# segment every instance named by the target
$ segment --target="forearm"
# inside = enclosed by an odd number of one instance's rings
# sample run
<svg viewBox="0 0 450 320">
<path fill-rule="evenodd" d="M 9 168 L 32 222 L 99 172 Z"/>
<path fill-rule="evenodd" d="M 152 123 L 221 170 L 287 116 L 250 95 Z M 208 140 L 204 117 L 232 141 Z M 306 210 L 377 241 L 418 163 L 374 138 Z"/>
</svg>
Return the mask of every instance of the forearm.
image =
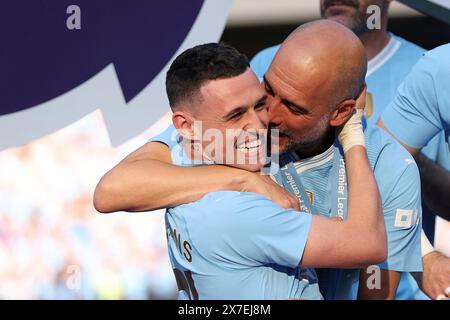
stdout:
<svg viewBox="0 0 450 320">
<path fill-rule="evenodd" d="M 428 158 L 420 152 L 415 157 L 420 172 L 423 201 L 426 203 L 428 207 L 441 217 L 447 220 L 450 220 L 450 201 L 443 201 L 450 197 L 450 172 L 446 170 Z"/>
<path fill-rule="evenodd" d="M 120 164 L 104 176 L 96 188 L 94 199 L 94 203 L 97 210 L 104 213 L 119 211 L 147 211 L 176 206 L 182 204 L 196 201 L 209 192 L 220 190 L 240 190 L 246 172 L 222 166 L 181 167 L 160 161 L 159 160 L 142 160 L 128 161 Z"/>
<path fill-rule="evenodd" d="M 381 249 L 378 253 L 386 252 L 386 233 L 382 211 L 382 205 L 376 181 L 366 153 L 365 142 L 363 131 L 362 120 L 363 111 L 361 107 L 365 105 L 365 88 L 356 101 L 356 110 L 346 123 L 339 133 L 338 138 L 344 152 L 347 172 L 348 186 L 348 195 L 347 216 L 344 224 L 348 231 L 347 237 L 352 239 L 355 243 L 371 243 L 373 247 Z"/>
<path fill-rule="evenodd" d="M 358 242 L 365 246 L 370 243 L 376 253 L 381 253 L 386 251 L 386 233 L 382 211 L 382 207 L 378 189 L 373 173 L 366 155 L 366 149 L 360 146 L 355 146 L 345 154 L 346 160 L 348 183 L 348 211 L 347 218 L 344 222 L 348 228 L 349 236 L 353 242 Z"/>
<path fill-rule="evenodd" d="M 385 260 L 387 252 L 386 235 L 377 186 L 368 162 L 364 146 L 355 146 L 346 153 L 349 193 L 347 217 L 344 221 L 340 221 L 319 216 L 313 216 L 310 230 L 301 265 L 307 267 L 348 268 L 361 268 L 371 264 L 379 263 Z"/>
<path fill-rule="evenodd" d="M 302 264 L 306 266 L 327 267 L 361 268 L 368 265 L 382 262 L 386 259 L 387 249 L 386 232 L 381 207 L 381 202 L 376 182 L 366 154 L 365 141 L 361 123 L 362 109 L 357 109 L 338 134 L 339 141 L 345 154 L 348 184 L 347 218 L 341 222 L 320 217 L 313 217 L 307 244 L 303 256 Z M 358 99 L 357 105 L 365 102 L 365 89 Z"/>
</svg>

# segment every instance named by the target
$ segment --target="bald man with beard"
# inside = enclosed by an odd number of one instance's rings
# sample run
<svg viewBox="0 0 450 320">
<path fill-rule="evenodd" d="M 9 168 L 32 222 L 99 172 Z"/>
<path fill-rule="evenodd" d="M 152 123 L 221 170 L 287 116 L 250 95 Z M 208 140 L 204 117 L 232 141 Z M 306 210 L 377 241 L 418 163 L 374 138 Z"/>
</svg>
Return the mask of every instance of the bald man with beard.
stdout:
<svg viewBox="0 0 450 320">
<path fill-rule="evenodd" d="M 367 61 L 364 48 L 358 39 L 345 28 L 340 25 L 323 20 L 319 22 L 309 23 L 297 28 L 285 41 L 278 52 L 269 69 L 263 77 L 266 91 L 272 97 L 271 101 L 274 107 L 268 109 L 272 114 L 271 121 L 273 128 L 280 128 L 280 152 L 295 150 L 303 158 L 319 154 L 330 146 L 334 140 L 334 123 L 330 124 L 330 120 L 340 112 L 350 112 L 351 102 L 358 96 L 365 84 L 363 79 L 367 69 Z M 301 117 L 289 117 L 290 113 L 293 113 Z M 340 57 L 334 60 L 333 56 Z M 282 104 L 285 108 L 279 108 Z"/>
<path fill-rule="evenodd" d="M 354 111 L 355 101 L 364 86 L 364 75 L 366 71 L 366 58 L 362 44 L 352 32 L 338 23 L 322 20 L 304 25 L 292 33 L 280 48 L 264 78 L 270 123 L 272 127 L 280 130 L 279 142 L 282 169 L 274 176 L 277 182 L 289 191 L 298 195 L 302 211 L 340 219 L 346 219 L 348 194 L 343 150 L 336 138 L 336 129 L 341 124 L 340 119 L 350 116 Z M 394 299 L 401 272 L 418 272 L 422 271 L 420 241 L 421 220 L 420 183 L 417 165 L 404 148 L 380 128 L 366 132 L 367 154 L 377 182 L 381 197 L 388 242 L 388 259 L 382 263 L 363 271 L 330 269 L 321 270 L 319 278 L 326 299 Z M 284 206 L 293 206 L 292 198 L 267 177 L 221 166 L 193 167 L 178 167 L 171 164 L 171 150 L 178 142 L 172 140 L 174 128 L 170 127 L 162 134 L 133 153 L 103 177 L 96 190 L 97 207 L 104 212 L 123 210 L 132 211 L 143 211 L 175 206 L 200 199 L 206 193 L 218 190 L 235 190 L 259 193 Z M 330 236 L 324 232 L 323 237 Z"/>
<path fill-rule="evenodd" d="M 423 55 L 427 51 L 411 42 L 388 31 L 389 8 L 393 0 L 319 0 L 318 4 L 322 18 L 338 22 L 353 31 L 359 38 L 363 44 L 369 61 L 366 79 L 368 90 L 365 117 L 368 126 L 374 126 L 379 117 L 395 97 L 397 89 L 411 69 Z M 423 230 L 427 233 L 422 235 L 423 247 L 424 277 L 425 281 L 420 282 L 422 290 L 433 299 L 446 288 L 450 273 L 441 270 L 448 270 L 450 266 L 450 258 L 433 249 L 426 236 L 433 242 L 436 214 L 444 218 L 448 209 L 447 202 L 436 196 L 446 192 L 445 187 L 450 174 L 444 170 L 447 146 L 445 132 L 441 131 L 432 138 L 415 156 L 421 175 L 423 207 Z M 264 49 L 257 53 L 251 62 L 252 68 L 261 80 L 281 45 L 276 45 Z M 409 274 L 405 273 L 402 278 L 396 299 L 428 299 Z M 367 21 L 375 17 L 373 9 L 374 6 L 379 9 L 379 28 L 369 28 Z M 431 172 L 439 172 L 439 174 L 428 174 Z"/>
<path fill-rule="evenodd" d="M 333 22 L 322 21 L 318 23 L 306 24 L 294 31 L 281 46 L 264 77 L 266 90 L 273 98 L 269 107 L 269 115 L 272 127 L 280 129 L 280 150 L 293 164 L 293 169 L 299 176 L 304 188 L 314 201 L 317 211 L 323 214 L 333 208 L 333 196 L 329 197 L 336 185 L 333 175 L 337 169 L 336 152 L 332 147 L 334 139 L 333 128 L 333 117 L 340 112 L 345 111 L 347 100 L 354 95 L 352 84 L 363 71 L 358 63 L 361 46 L 345 47 L 341 45 L 343 35 L 350 36 L 347 32 L 332 32 L 343 27 Z M 379 129 L 374 129 L 367 132 L 367 140 L 368 152 L 382 197 L 388 235 L 389 251 L 389 259 L 383 264 L 379 265 L 382 277 L 382 290 L 370 290 L 364 285 L 372 273 L 365 271 L 360 274 L 359 297 L 364 298 L 394 298 L 401 272 L 421 272 L 420 239 L 420 184 L 416 165 L 408 153 Z M 357 272 L 345 270 L 326 270 L 319 273 L 319 277 L 325 297 L 331 299 L 347 299 L 356 297 Z"/>
</svg>

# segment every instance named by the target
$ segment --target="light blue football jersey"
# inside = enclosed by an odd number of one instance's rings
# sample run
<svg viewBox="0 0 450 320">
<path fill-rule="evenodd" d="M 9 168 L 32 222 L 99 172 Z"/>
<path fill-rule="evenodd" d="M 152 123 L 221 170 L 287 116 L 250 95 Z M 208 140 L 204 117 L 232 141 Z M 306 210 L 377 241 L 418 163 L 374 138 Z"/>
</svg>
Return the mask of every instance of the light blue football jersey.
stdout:
<svg viewBox="0 0 450 320">
<path fill-rule="evenodd" d="M 386 109 L 382 115 L 382 120 L 386 127 L 401 141 L 407 145 L 414 148 L 420 149 L 426 145 L 430 140 L 444 132 L 444 137 L 442 142 L 440 156 L 437 162 L 446 169 L 450 171 L 450 91 L 448 87 L 448 82 L 450 78 L 450 45 L 447 44 L 430 51 L 422 58 L 412 70 L 398 90 L 398 94 L 390 107 Z"/>
<path fill-rule="evenodd" d="M 386 47 L 368 62 L 368 66 L 366 78 L 367 88 L 373 99 L 373 110 L 371 112 L 370 117 L 366 117 L 368 126 L 374 125 L 384 109 L 388 106 L 395 96 L 398 87 L 414 65 L 422 56 L 425 52 L 424 49 L 412 43 L 391 34 L 391 39 Z"/>
<path fill-rule="evenodd" d="M 366 130 L 366 145 L 368 157 L 376 179 L 381 196 L 388 240 L 388 259 L 378 266 L 382 269 L 403 272 L 417 272 L 422 271 L 420 236 L 421 228 L 421 211 L 420 180 L 417 166 L 410 154 L 387 133 L 376 127 Z M 338 188 L 338 184 L 333 185 L 329 178 L 332 167 L 334 147 L 330 147 L 327 151 L 311 158 L 299 160 L 294 153 L 284 156 L 284 161 L 292 161 L 303 185 L 314 207 L 319 214 L 330 216 L 336 216 L 336 212 L 331 212 L 331 200 L 332 188 Z M 326 299 L 356 299 L 359 280 L 359 270 L 322 269 L 318 274 L 322 292 Z"/>
<path fill-rule="evenodd" d="M 383 208 L 388 237 L 388 259 L 379 266 L 380 268 L 404 272 L 415 272 L 422 271 L 421 249 L 420 244 L 421 215 L 420 180 L 417 167 L 413 159 L 403 147 L 384 131 L 375 127 L 366 131 L 366 142 L 368 157 L 374 172 L 382 198 Z M 327 216 L 336 215 L 331 210 L 331 188 L 336 187 L 329 180 L 330 172 L 332 168 L 333 150 L 331 146 L 327 151 L 310 159 L 298 160 L 294 153 L 283 156 L 284 161 L 288 160 L 293 162 L 307 193 L 309 194 L 313 205 L 318 213 Z M 320 275 L 324 277 L 321 281 L 326 279 L 326 283 L 321 283 L 322 292 L 326 299 L 356 299 L 359 271 L 355 270 L 322 269 Z M 168 145 L 171 150 L 175 150 L 180 141 L 176 138 L 175 128 L 171 125 L 163 134 L 151 140 L 160 141 Z M 172 152 L 172 159 L 180 159 L 185 164 L 183 157 Z M 267 205 L 274 206 L 270 201 L 261 196 L 260 200 L 265 200 Z M 279 216 L 280 222 L 276 225 L 283 225 L 283 216 Z M 178 214 L 180 219 L 185 214 L 190 214 L 188 212 Z M 236 211 L 240 208 L 237 202 L 235 203 Z M 239 197 L 235 197 L 236 201 L 243 201 Z M 211 208 L 212 204 L 207 204 L 205 208 Z M 275 255 L 274 251 L 266 255 Z M 206 214 L 201 219 L 207 219 Z M 315 280 L 308 279 L 310 283 Z M 198 211 L 197 207 L 194 211 Z"/>
<path fill-rule="evenodd" d="M 198 201 L 168 209 L 165 216 L 169 255 L 180 292 L 179 299 L 322 299 L 314 269 L 297 267 L 301 260 L 308 236 L 312 218 L 310 214 L 283 209 L 268 199 L 258 194 L 233 191 L 210 192 Z M 173 151 L 179 144 L 180 140 L 175 133 L 172 125 L 163 134 L 152 139 L 167 144 Z M 193 165 L 181 148 L 172 153 L 174 165 Z"/>
<path fill-rule="evenodd" d="M 447 83 L 450 73 L 449 54 L 450 50 L 448 45 L 433 50 L 425 55 L 413 69 L 398 90 L 396 98 L 382 114 L 382 119 L 387 128 L 398 138 L 406 144 L 418 148 L 428 157 L 444 168 L 450 171 L 450 132 L 449 128 L 450 114 L 450 96 Z M 431 241 L 434 237 L 434 215 L 429 212 L 424 212 L 425 230 Z"/>
<path fill-rule="evenodd" d="M 448 91 L 446 84 L 449 57 L 444 55 L 449 54 L 445 46 L 433 50 L 433 53 L 422 59 L 418 67 L 414 68 L 413 75 L 408 77 L 408 83 L 399 88 L 398 95 L 395 100 L 391 105 L 395 110 L 383 114 L 383 120 L 389 123 L 391 127 L 406 137 L 405 129 L 413 130 L 414 134 L 421 139 L 421 143 L 427 143 L 424 145 L 420 145 L 422 153 L 445 169 L 450 170 L 449 141 L 449 130 L 445 123 L 448 112 L 448 101 L 446 106 L 442 107 L 443 101 L 449 97 L 445 96 Z M 434 237 L 434 215 L 424 214 L 425 222 L 425 231 L 432 241 Z M 416 117 L 423 116 L 422 121 L 411 122 L 413 112 Z M 428 120 L 427 131 L 420 131 Z M 400 129 L 400 124 L 408 123 L 408 126 Z M 430 108 L 435 108 L 435 113 L 431 115 Z M 414 110 L 407 106 L 414 104 Z M 393 123 L 399 119 L 403 119 L 397 124 Z M 405 114 L 399 116 L 399 112 L 405 112 Z M 434 126 L 431 135 L 430 126 Z M 418 141 L 409 141 L 417 145 Z M 412 137 L 412 131 L 407 134 Z M 429 66 L 432 70 L 426 70 Z M 441 66 L 443 70 L 438 70 Z M 441 114 L 436 114 L 439 112 L 444 112 Z"/>
<path fill-rule="evenodd" d="M 368 68 L 366 78 L 368 89 L 368 95 L 371 102 L 366 111 L 367 116 L 366 121 L 369 127 L 373 127 L 380 115 L 394 98 L 397 89 L 405 77 L 414 65 L 422 56 L 425 52 L 424 49 L 402 38 L 390 33 L 391 38 L 386 47 L 368 62 Z M 261 79 L 269 67 L 273 58 L 281 45 L 277 45 L 263 50 L 256 54 L 251 63 L 251 67 L 260 79 Z M 403 274 L 397 293 L 397 299 L 428 299 L 419 289 L 414 279 L 408 274 Z M 422 152 L 430 158 L 436 161 L 441 158 L 446 157 L 445 151 L 445 138 L 442 132 L 435 137 L 423 148 Z M 428 217 L 432 218 L 434 216 L 429 213 Z"/>
</svg>

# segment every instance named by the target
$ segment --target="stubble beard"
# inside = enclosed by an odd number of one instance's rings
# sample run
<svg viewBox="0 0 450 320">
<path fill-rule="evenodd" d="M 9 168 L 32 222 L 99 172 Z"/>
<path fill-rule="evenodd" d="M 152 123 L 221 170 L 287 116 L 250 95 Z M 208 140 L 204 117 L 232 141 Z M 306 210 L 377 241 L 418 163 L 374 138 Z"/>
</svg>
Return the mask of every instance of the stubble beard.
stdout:
<svg viewBox="0 0 450 320">
<path fill-rule="evenodd" d="M 315 126 L 314 129 L 309 132 L 300 138 L 296 138 L 290 133 L 288 133 L 290 137 L 288 142 L 284 150 L 280 150 L 282 153 L 296 151 L 305 152 L 309 151 L 312 147 L 317 147 L 317 145 L 323 139 L 324 135 L 328 132 L 329 126 L 329 120 L 330 114 L 327 113 L 321 118 Z"/>
</svg>

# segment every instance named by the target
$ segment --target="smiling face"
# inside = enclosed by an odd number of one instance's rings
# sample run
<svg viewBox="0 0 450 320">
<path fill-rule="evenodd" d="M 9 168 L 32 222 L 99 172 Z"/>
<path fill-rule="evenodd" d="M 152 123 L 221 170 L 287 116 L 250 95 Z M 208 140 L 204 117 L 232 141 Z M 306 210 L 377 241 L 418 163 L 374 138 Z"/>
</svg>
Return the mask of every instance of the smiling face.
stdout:
<svg viewBox="0 0 450 320">
<path fill-rule="evenodd" d="M 184 149 L 188 151 L 191 158 L 196 161 L 209 162 L 231 166 L 251 171 L 258 171 L 266 161 L 266 141 L 268 121 L 266 102 L 266 93 L 255 75 L 249 68 L 249 63 L 247 57 L 228 45 L 217 43 L 209 43 L 190 48 L 176 58 L 167 72 L 166 88 L 173 115 L 172 120 L 174 125 L 183 137 Z"/>
<path fill-rule="evenodd" d="M 359 36 L 369 31 L 367 27 L 366 22 L 369 16 L 367 13 L 367 8 L 372 5 L 378 6 L 383 14 L 382 18 L 386 19 L 388 6 L 391 1 L 385 0 L 320 0 L 320 9 L 322 18 L 329 19 L 340 23 L 346 26 Z"/>
<path fill-rule="evenodd" d="M 249 69 L 237 77 L 207 81 L 200 89 L 201 101 L 195 108 L 193 115 L 196 121 L 201 121 L 202 129 L 202 139 L 201 143 L 205 156 L 218 164 L 223 164 L 251 171 L 258 171 L 264 163 L 265 149 L 265 136 L 268 125 L 268 118 L 266 102 L 267 96 L 262 86 L 253 71 Z"/>
</svg>

